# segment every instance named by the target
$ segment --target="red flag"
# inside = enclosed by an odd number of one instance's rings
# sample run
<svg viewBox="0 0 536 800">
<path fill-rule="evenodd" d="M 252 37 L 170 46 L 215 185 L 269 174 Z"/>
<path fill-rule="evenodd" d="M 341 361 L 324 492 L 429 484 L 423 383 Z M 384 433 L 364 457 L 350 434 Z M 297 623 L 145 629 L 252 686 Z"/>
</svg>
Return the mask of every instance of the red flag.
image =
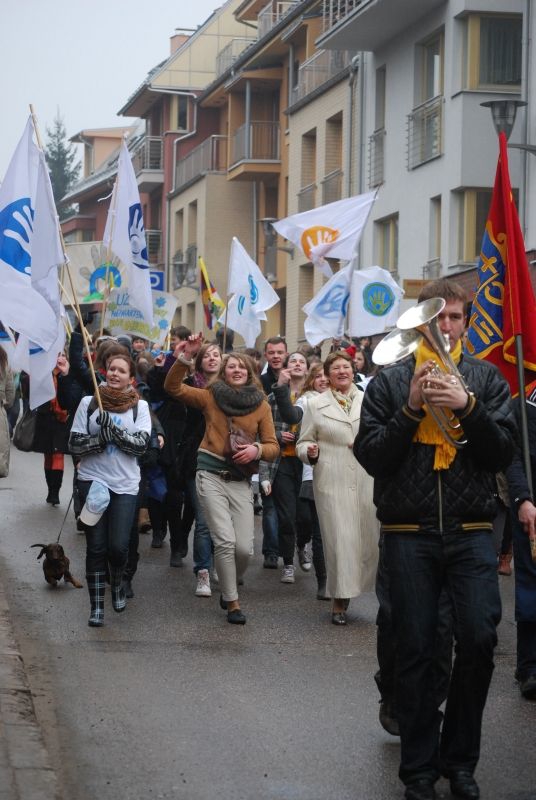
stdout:
<svg viewBox="0 0 536 800">
<path fill-rule="evenodd" d="M 467 338 L 466 349 L 469 354 L 485 359 L 498 366 L 508 383 L 514 396 L 519 393 L 514 335 L 521 334 L 523 338 L 523 355 L 525 371 L 525 385 L 536 379 L 536 301 L 530 279 L 523 237 L 512 193 L 508 167 L 507 142 L 505 134 L 501 133 L 499 137 L 500 151 L 491 204 L 483 240 L 478 267 L 479 285 L 473 302 Z"/>
</svg>

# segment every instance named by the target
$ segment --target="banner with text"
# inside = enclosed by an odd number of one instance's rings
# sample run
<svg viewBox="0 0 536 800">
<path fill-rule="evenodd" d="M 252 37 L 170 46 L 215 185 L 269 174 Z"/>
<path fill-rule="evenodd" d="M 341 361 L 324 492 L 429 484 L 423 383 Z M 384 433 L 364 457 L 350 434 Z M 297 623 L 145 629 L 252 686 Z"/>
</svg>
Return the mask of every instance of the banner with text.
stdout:
<svg viewBox="0 0 536 800">
<path fill-rule="evenodd" d="M 177 299 L 174 295 L 164 292 L 152 291 L 154 326 L 148 323 L 140 310 L 130 305 L 128 290 L 116 290 L 111 292 L 104 320 L 104 327 L 108 329 L 111 335 L 116 336 L 122 334 L 136 335 L 158 344 L 163 345 L 172 325 L 172 321 L 177 305 Z"/>
</svg>

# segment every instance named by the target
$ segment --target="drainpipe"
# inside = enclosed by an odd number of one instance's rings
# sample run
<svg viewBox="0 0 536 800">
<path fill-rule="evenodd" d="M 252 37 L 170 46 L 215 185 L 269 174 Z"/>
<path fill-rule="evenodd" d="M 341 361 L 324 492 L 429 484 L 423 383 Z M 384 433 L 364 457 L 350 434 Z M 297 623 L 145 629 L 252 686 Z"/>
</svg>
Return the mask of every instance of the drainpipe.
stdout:
<svg viewBox="0 0 536 800">
<path fill-rule="evenodd" d="M 252 182 L 252 189 L 253 195 L 252 199 L 253 219 L 253 228 L 252 247 L 253 257 L 256 263 L 258 263 L 257 242 L 257 224 L 258 226 L 257 217 L 257 182 L 256 180 Z"/>
<path fill-rule="evenodd" d="M 348 197 L 351 197 L 352 187 L 353 159 L 353 142 L 354 110 L 355 80 L 357 72 L 359 68 L 359 54 L 352 58 L 350 66 L 349 85 L 349 116 L 346 159 L 347 169 L 347 178 L 346 182 L 347 186 L 346 192 Z"/>
<path fill-rule="evenodd" d="M 244 150 L 245 160 L 249 160 L 251 157 L 251 84 L 249 79 L 246 80 L 245 93 L 245 135 Z"/>
<path fill-rule="evenodd" d="M 192 97 L 194 100 L 194 119 L 193 130 L 174 139 L 172 147 L 173 157 L 172 174 L 173 188 L 175 188 L 176 165 L 177 159 L 177 144 L 182 141 L 191 137 L 197 134 L 197 102 L 196 104 L 197 95 L 191 92 L 178 92 L 175 94 Z M 166 291 L 170 292 L 171 288 L 170 281 L 171 277 L 170 246 L 171 230 L 170 217 L 170 210 L 171 200 L 168 193 L 166 200 L 166 253 L 165 257 L 166 269 Z"/>
</svg>

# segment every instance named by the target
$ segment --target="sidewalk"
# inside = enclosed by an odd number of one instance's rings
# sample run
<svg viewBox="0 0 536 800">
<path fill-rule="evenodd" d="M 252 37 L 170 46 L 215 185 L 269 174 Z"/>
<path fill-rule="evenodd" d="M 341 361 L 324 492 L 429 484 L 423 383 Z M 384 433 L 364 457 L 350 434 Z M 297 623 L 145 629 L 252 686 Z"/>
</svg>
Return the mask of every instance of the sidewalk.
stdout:
<svg viewBox="0 0 536 800">
<path fill-rule="evenodd" d="M 0 584 L 0 800 L 60 800 L 58 782 L 47 752 L 36 716 L 23 661 L 17 646 L 11 624 L 7 599 Z"/>
</svg>

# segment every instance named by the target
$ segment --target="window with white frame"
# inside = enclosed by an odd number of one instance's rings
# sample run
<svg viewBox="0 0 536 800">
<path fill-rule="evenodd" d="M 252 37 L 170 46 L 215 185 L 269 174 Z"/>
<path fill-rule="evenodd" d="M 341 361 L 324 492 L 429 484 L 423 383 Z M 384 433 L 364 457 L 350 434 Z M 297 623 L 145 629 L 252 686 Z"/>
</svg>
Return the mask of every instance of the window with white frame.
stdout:
<svg viewBox="0 0 536 800">
<path fill-rule="evenodd" d="M 418 44 L 415 51 L 415 105 L 408 117 L 408 169 L 412 169 L 441 155 L 443 151 L 443 104 L 444 38 L 443 31 L 439 31 Z"/>
<path fill-rule="evenodd" d="M 478 259 L 480 252 L 491 200 L 492 189 L 467 189 L 459 194 L 458 257 L 459 263 L 473 263 Z"/>
<path fill-rule="evenodd" d="M 522 48 L 522 15 L 506 15 L 470 14 L 466 20 L 465 83 L 467 89 L 488 89 L 519 90 L 521 86 Z"/>
<path fill-rule="evenodd" d="M 188 120 L 189 100 L 188 96 L 184 95 L 177 95 L 177 131 L 188 131 Z"/>
<path fill-rule="evenodd" d="M 399 217 L 398 213 L 377 221 L 375 223 L 377 262 L 379 266 L 382 266 L 394 274 L 398 273 L 398 233 Z"/>
</svg>

